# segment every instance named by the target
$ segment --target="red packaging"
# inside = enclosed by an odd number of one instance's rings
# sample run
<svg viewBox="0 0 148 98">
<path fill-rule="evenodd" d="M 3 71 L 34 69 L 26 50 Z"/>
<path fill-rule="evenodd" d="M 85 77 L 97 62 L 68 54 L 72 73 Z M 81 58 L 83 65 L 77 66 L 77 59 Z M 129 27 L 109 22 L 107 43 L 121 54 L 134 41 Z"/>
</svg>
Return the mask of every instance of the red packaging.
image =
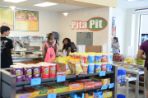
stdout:
<svg viewBox="0 0 148 98">
<path fill-rule="evenodd" d="M 95 82 L 91 81 L 93 82 L 85 82 L 84 85 L 85 90 L 86 89 L 90 89 L 95 88 Z"/>
<path fill-rule="evenodd" d="M 87 60 L 87 56 L 82 56 L 81 59 L 81 63 L 87 63 L 88 61 Z"/>
<path fill-rule="evenodd" d="M 106 64 L 102 64 L 101 67 L 102 71 L 107 71 L 107 69 Z"/>
<path fill-rule="evenodd" d="M 66 75 L 66 64 L 61 63 L 57 63 L 56 67 L 57 75 Z"/>
<path fill-rule="evenodd" d="M 44 80 L 45 79 L 49 78 L 49 65 L 42 65 L 41 68 L 41 76 Z"/>
<path fill-rule="evenodd" d="M 97 81 L 96 83 L 95 81 L 95 87 L 101 87 L 103 85 L 101 81 Z"/>
<path fill-rule="evenodd" d="M 93 80 L 89 79 L 84 79 L 76 81 L 79 82 L 84 83 L 87 82 L 91 82 Z"/>
<path fill-rule="evenodd" d="M 55 78 L 56 76 L 56 64 L 50 64 L 49 69 L 50 70 L 49 73 L 49 78 Z"/>
</svg>

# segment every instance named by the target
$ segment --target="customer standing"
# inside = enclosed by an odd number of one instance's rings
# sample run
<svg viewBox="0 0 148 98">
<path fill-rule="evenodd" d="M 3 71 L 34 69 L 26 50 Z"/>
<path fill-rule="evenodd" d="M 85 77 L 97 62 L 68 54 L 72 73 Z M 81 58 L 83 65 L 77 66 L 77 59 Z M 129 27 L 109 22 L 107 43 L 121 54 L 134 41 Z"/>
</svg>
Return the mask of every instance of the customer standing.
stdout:
<svg viewBox="0 0 148 98">
<path fill-rule="evenodd" d="M 120 45 L 119 47 L 119 42 L 117 37 L 114 37 L 112 43 L 112 48 L 113 54 L 119 54 L 120 52 L 120 48 L 119 50 Z"/>
<path fill-rule="evenodd" d="M 77 49 L 73 41 L 72 43 L 71 40 L 68 38 L 64 38 L 63 41 L 63 46 L 62 51 L 66 54 L 64 55 L 69 55 L 70 51 L 72 53 L 77 51 Z"/>
<path fill-rule="evenodd" d="M 148 40 L 144 42 L 143 41 L 142 46 L 141 44 L 139 51 L 138 49 L 138 53 L 137 57 L 143 59 L 145 59 L 145 63 L 144 74 L 144 79 L 145 83 L 144 81 L 145 85 L 144 83 L 145 93 L 145 98 L 148 98 Z"/>
<path fill-rule="evenodd" d="M 0 27 L 1 37 L 1 43 L 0 41 L 1 49 L 1 53 L 0 51 L 1 55 L 1 68 L 9 68 L 11 64 L 12 65 L 13 64 L 12 60 L 11 51 L 13 48 L 13 44 L 12 40 L 7 38 L 8 35 L 9 37 L 10 32 L 10 28 L 7 26 L 2 26 Z"/>
<path fill-rule="evenodd" d="M 49 33 L 47 37 L 47 41 L 44 43 L 43 47 L 43 51 L 44 61 L 47 62 L 52 62 L 55 58 L 57 54 L 57 49 L 58 51 L 57 46 L 57 45 L 54 35 L 51 33 Z"/>
</svg>

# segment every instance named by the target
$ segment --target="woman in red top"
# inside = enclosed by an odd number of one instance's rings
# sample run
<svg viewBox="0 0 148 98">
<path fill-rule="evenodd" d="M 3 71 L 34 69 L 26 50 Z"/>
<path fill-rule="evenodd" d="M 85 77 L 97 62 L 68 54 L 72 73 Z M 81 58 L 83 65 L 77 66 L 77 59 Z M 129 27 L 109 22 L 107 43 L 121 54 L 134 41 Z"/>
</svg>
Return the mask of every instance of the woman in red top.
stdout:
<svg viewBox="0 0 148 98">
<path fill-rule="evenodd" d="M 47 37 L 48 38 L 46 42 L 44 43 L 43 47 L 43 51 L 44 61 L 47 62 L 52 62 L 55 58 L 57 54 L 57 52 L 58 48 L 57 50 L 57 45 L 54 35 L 51 33 L 49 33 Z"/>
</svg>

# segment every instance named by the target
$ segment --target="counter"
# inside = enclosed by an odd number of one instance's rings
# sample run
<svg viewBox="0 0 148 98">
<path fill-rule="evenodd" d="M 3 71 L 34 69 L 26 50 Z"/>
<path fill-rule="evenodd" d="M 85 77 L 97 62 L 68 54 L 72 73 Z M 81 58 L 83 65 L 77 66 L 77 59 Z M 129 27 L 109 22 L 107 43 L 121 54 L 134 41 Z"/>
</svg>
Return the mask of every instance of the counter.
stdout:
<svg viewBox="0 0 148 98">
<path fill-rule="evenodd" d="M 14 63 L 27 62 L 37 62 L 42 61 L 43 57 L 44 56 L 33 56 L 28 55 L 24 56 L 12 56 L 13 62 Z"/>
</svg>

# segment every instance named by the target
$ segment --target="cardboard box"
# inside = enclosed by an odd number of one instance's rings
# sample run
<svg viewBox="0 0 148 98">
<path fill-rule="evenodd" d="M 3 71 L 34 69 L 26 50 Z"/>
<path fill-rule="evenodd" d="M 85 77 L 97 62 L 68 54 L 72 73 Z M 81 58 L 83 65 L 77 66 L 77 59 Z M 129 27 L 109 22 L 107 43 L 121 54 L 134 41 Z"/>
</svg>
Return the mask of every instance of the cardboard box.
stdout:
<svg viewBox="0 0 148 98">
<path fill-rule="evenodd" d="M 73 82 L 75 83 L 70 83 L 69 86 L 69 91 L 75 91 L 84 89 L 84 84 L 82 83 Z"/>
<path fill-rule="evenodd" d="M 86 47 L 85 51 L 88 52 L 102 52 L 102 46 L 100 45 L 101 46 L 97 45 L 99 46 L 95 45 L 97 46 L 86 46 Z"/>
</svg>

